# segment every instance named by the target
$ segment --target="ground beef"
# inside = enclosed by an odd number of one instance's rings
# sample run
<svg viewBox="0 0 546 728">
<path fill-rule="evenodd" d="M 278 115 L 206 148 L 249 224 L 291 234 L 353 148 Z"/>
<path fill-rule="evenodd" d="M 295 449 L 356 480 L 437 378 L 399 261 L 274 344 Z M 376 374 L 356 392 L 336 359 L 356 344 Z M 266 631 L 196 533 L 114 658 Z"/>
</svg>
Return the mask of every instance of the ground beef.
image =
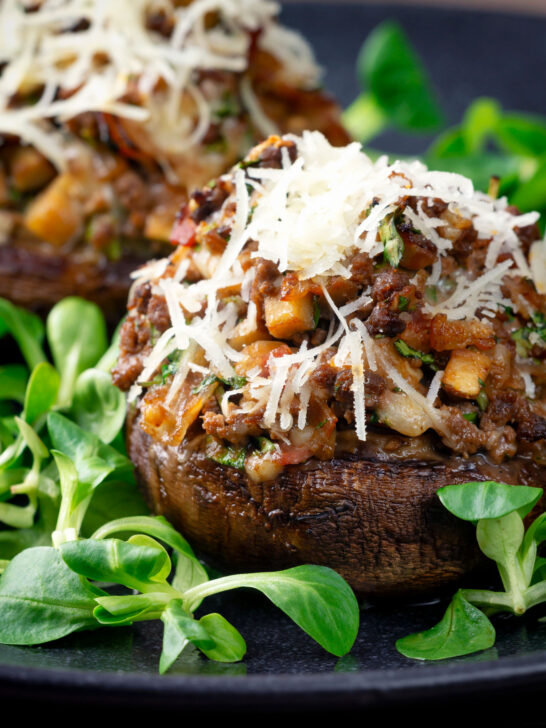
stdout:
<svg viewBox="0 0 546 728">
<path fill-rule="evenodd" d="M 255 412 L 251 414 L 245 413 L 237 413 L 233 416 L 227 419 L 222 414 L 206 411 L 202 418 L 202 425 L 205 432 L 220 439 L 226 440 L 236 445 L 245 445 L 249 436 L 258 437 L 264 432 L 260 424 L 263 416 L 263 412 Z"/>
<path fill-rule="evenodd" d="M 523 251 L 527 256 L 532 243 L 537 240 L 541 238 L 539 226 L 536 223 L 531 225 L 520 228 L 516 227 L 515 231 L 519 238 L 522 244 Z"/>
<path fill-rule="evenodd" d="M 374 280 L 371 292 L 371 295 L 375 302 L 380 302 L 386 300 L 396 292 L 401 290 L 409 284 L 409 275 L 403 271 L 390 268 L 379 273 Z"/>
<path fill-rule="evenodd" d="M 511 427 L 507 425 L 500 427 L 493 425 L 489 426 L 484 429 L 482 421 L 481 428 L 486 437 L 485 446 L 490 457 L 497 463 L 499 463 L 508 458 L 515 456 L 518 450 L 516 431 Z"/>
<path fill-rule="evenodd" d="M 494 424 L 500 426 L 515 420 L 519 408 L 518 403 L 520 399 L 518 393 L 512 390 L 505 390 L 496 393 L 490 398 L 488 407 L 483 419 L 487 418 Z"/>
<path fill-rule="evenodd" d="M 328 363 L 328 360 L 335 356 L 336 350 L 331 348 L 322 356 L 322 362 L 314 369 L 309 378 L 309 384 L 313 392 L 318 390 L 329 398 L 333 394 L 336 382 L 337 373 L 335 368 Z"/>
<path fill-rule="evenodd" d="M 513 425 L 517 431 L 518 438 L 530 442 L 546 438 L 546 419 L 532 411 L 530 404 L 522 395 L 515 391 L 507 389 L 496 392 L 491 396 L 487 410 L 482 418 L 481 427 L 490 432 L 494 426 L 501 429 L 508 424 Z"/>
<path fill-rule="evenodd" d="M 297 149 L 294 143 L 292 142 L 288 144 L 278 145 L 268 145 L 261 151 L 258 159 L 260 168 L 268 168 L 281 169 L 283 165 L 282 162 L 282 150 L 283 148 L 287 150 L 289 158 L 292 163 L 297 159 Z"/>
<path fill-rule="evenodd" d="M 546 418 L 540 416 L 534 413 L 529 410 L 528 413 L 522 413 L 521 419 L 518 420 L 517 427 L 518 438 L 525 441 L 532 442 L 544 439 L 546 439 Z"/>
<path fill-rule="evenodd" d="M 255 266 L 256 271 L 254 280 L 251 288 L 250 299 L 261 307 L 263 298 L 267 296 L 276 295 L 280 287 L 280 277 L 278 267 L 271 261 L 265 259 L 259 258 Z"/>
<path fill-rule="evenodd" d="M 117 387 L 123 391 L 128 391 L 136 381 L 143 369 L 143 361 L 141 356 L 137 355 L 125 355 L 119 359 L 115 367 L 112 371 L 112 381 Z"/>
<path fill-rule="evenodd" d="M 220 208 L 228 196 L 228 191 L 219 183 L 212 188 L 208 187 L 197 190 L 192 194 L 191 199 L 197 206 L 191 211 L 190 215 L 194 222 L 198 223 L 204 220 Z"/>
<path fill-rule="evenodd" d="M 151 285 L 147 282 L 137 286 L 134 291 L 129 305 L 140 315 L 145 315 L 148 309 L 148 305 L 151 295 Z"/>
<path fill-rule="evenodd" d="M 336 401 L 347 406 L 352 410 L 354 406 L 354 395 L 352 390 L 353 378 L 351 370 L 347 368 L 338 372 L 334 385 L 334 397 Z M 381 397 L 386 387 L 385 380 L 379 375 L 370 371 L 365 371 L 365 395 L 367 408 L 375 408 L 379 403 Z"/>
<path fill-rule="evenodd" d="M 465 267 L 468 258 L 475 249 L 475 243 L 479 235 L 472 225 L 461 230 L 458 236 L 453 241 L 453 255 L 459 263 Z"/>
<path fill-rule="evenodd" d="M 170 317 L 167 304 L 164 298 L 155 295 L 150 298 L 148 309 L 148 314 L 150 322 L 158 332 L 162 333 L 168 329 L 171 325 Z"/>
<path fill-rule="evenodd" d="M 351 270 L 351 280 L 357 283 L 361 286 L 367 286 L 371 284 L 373 276 L 373 262 L 367 254 L 360 252 L 352 256 L 350 268 Z"/>
<path fill-rule="evenodd" d="M 431 200 L 427 198 L 410 198 L 408 201 L 413 210 L 417 212 L 417 204 L 422 202 L 422 210 L 430 217 L 439 217 L 448 209 L 448 203 L 438 198 L 435 198 Z"/>
<path fill-rule="evenodd" d="M 381 302 L 376 305 L 368 318 L 365 322 L 366 327 L 371 336 L 383 335 L 384 336 L 393 337 L 403 332 L 406 326 L 406 324 L 397 312 L 391 310 L 385 302 Z"/>
<path fill-rule="evenodd" d="M 121 204 L 128 210 L 144 212 L 152 207 L 153 201 L 151 191 L 142 178 L 135 172 L 131 170 L 127 170 L 118 177 L 114 182 L 114 188 Z"/>
<path fill-rule="evenodd" d="M 445 406 L 441 409 L 448 417 L 446 418 L 449 423 L 449 431 L 445 433 L 442 439 L 443 444 L 454 452 L 469 456 L 485 445 L 486 440 L 486 434 L 473 424 L 465 419 L 462 413 L 457 407 L 449 406 Z"/>
</svg>

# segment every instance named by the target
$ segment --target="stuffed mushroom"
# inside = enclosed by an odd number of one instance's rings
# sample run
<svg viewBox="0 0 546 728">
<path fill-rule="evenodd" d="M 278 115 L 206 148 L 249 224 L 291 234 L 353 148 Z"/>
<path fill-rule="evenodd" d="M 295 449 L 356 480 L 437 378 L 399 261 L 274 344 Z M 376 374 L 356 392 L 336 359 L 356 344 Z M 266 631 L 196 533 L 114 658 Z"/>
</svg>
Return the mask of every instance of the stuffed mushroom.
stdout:
<svg viewBox="0 0 546 728">
<path fill-rule="evenodd" d="M 304 39 L 276 22 L 279 6 L 266 0 L 193 1 L 163 0 L 73 0 L 28 2 L 5 0 L 0 9 L 0 294 L 21 305 L 45 309 L 64 296 L 78 294 L 95 300 L 114 318 L 122 313 L 127 298 L 130 271 L 150 257 L 168 254 L 170 233 L 178 209 L 191 190 L 233 166 L 253 144 L 276 130 L 298 132 L 307 127 L 322 130 L 334 144 L 349 140 L 340 123 L 338 106 L 319 88 L 320 72 Z"/>
<path fill-rule="evenodd" d="M 427 595 L 453 584 L 480 564 L 472 527 L 447 514 L 434 493 L 442 485 L 480 480 L 546 485 L 546 308 L 536 212 L 522 215 L 503 200 L 475 191 L 469 180 L 456 174 L 430 171 L 419 162 L 371 161 L 356 143 L 336 149 L 317 131 L 298 136 L 270 137 L 229 172 L 193 194 L 174 227 L 178 246 L 169 258 L 155 261 L 140 271 L 132 289 L 114 381 L 129 394 L 128 449 L 151 506 L 175 523 L 205 557 L 227 569 L 270 569 L 308 562 L 334 567 L 363 595 L 377 598 Z"/>
</svg>

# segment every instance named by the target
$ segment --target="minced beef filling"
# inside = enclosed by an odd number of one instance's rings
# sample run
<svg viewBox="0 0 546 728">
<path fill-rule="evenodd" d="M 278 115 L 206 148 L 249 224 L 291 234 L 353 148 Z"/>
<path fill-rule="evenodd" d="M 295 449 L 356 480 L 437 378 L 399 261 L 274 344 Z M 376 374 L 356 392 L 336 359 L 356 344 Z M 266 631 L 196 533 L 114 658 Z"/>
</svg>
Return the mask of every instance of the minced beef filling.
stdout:
<svg viewBox="0 0 546 728">
<path fill-rule="evenodd" d="M 251 256 L 256 242 L 249 241 L 237 259 L 250 283 L 245 301 L 240 285 L 219 291 L 220 309 L 229 302 L 237 307 L 238 324 L 229 344 L 244 355 L 235 365 L 238 382 L 221 380 L 208 384 L 204 375 L 195 375 L 202 389 L 187 406 L 204 393 L 190 426 L 207 435 L 213 459 L 238 468 L 245 458 L 269 457 L 281 467 L 314 458 L 329 459 L 334 455 L 339 434 L 355 427 L 353 374 L 350 366 L 335 366 L 336 345 L 324 350 L 309 379 L 310 395 L 306 427 L 287 432 L 263 423 L 265 404 L 251 408 L 244 380 L 249 372 L 259 370 L 267 378 L 272 357 L 297 352 L 305 343 L 310 349 L 326 341 L 333 317 L 322 287 L 338 308 L 368 293 L 361 306 L 346 317 L 361 321 L 375 345 L 425 395 L 438 369 L 445 374 L 435 402 L 445 424 L 440 432 L 433 423 L 418 423 L 398 413 L 403 396 L 384 371 L 365 371 L 366 422 L 370 432 L 395 432 L 409 438 L 433 436 L 438 451 L 466 456 L 481 452 L 497 463 L 519 455 L 546 463 L 546 296 L 539 295 L 530 281 L 516 277 L 504 278 L 503 293 L 518 304 L 501 308 L 494 318 L 478 315 L 470 320 L 450 320 L 443 314 L 427 314 L 424 303 L 442 296 L 457 272 L 465 270 L 474 278 L 483 273 L 489 240 L 481 240 L 471 220 L 458 219 L 442 199 L 421 197 L 403 200 L 414 209 L 419 205 L 429 217 L 445 220 L 445 231 L 451 237 L 452 249 L 441 258 L 441 282 L 433 291 L 427 284 L 428 272 L 438 257 L 436 246 L 402 217 L 396 223 L 398 233 L 404 241 L 404 253 L 397 266 L 357 251 L 342 262 L 351 275 L 300 279 L 294 271 L 282 273 L 273 261 Z M 144 390 L 139 402 L 144 430 L 168 443 L 177 444 L 178 419 L 169 420 L 165 399 L 177 367 L 163 361 L 163 375 L 143 384 L 139 377 L 154 344 L 171 323 L 163 294 L 156 284 L 141 281 L 134 288 L 121 338 L 121 354 L 113 379 L 123 391 L 138 383 Z M 160 278 L 172 278 L 182 261 L 187 261 L 186 285 L 208 278 L 206 267 L 228 244 L 235 210 L 233 178 L 226 176 L 194 195 L 179 220 L 180 241 Z M 275 167 L 281 164 L 281 149 L 286 146 L 292 162 L 296 155 L 296 143 L 273 138 L 250 154 L 243 166 Z M 518 230 L 524 252 L 540 234 L 535 225 Z M 292 402 L 290 412 L 296 422 L 301 401 L 297 396 Z M 219 404 L 226 391 L 239 390 L 223 408 Z M 191 320 L 192 312 L 184 311 L 185 320 Z M 278 471 L 267 470 L 268 478 Z"/>
</svg>

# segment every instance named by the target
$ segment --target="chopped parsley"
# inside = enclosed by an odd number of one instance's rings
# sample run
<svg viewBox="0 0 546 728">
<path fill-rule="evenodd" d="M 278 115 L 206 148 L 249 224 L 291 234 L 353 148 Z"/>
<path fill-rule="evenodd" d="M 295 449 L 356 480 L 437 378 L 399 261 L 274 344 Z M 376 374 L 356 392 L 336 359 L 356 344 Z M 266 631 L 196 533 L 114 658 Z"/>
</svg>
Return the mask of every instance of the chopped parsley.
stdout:
<svg viewBox="0 0 546 728">
<path fill-rule="evenodd" d="M 239 168 L 244 169 L 246 169 L 250 167 L 255 167 L 259 165 L 260 161 L 259 159 L 254 159 L 256 160 L 243 160 L 238 164 Z"/>
<path fill-rule="evenodd" d="M 148 387 L 156 385 L 164 385 L 169 377 L 175 373 L 177 369 L 180 355 L 180 351 L 178 350 L 169 355 L 170 362 L 166 364 L 163 364 L 160 371 L 153 379 L 143 382 L 141 381 L 137 384 L 142 387 Z"/>
<path fill-rule="evenodd" d="M 397 268 L 401 260 L 404 253 L 404 244 L 402 238 L 399 233 L 396 226 L 396 213 L 392 213 L 385 217 L 379 226 L 379 235 L 384 247 L 384 258 L 393 268 Z"/>
<path fill-rule="evenodd" d="M 437 303 L 437 287 L 433 285 L 430 285 L 425 288 L 425 295 L 428 300 L 433 303 Z"/>
<path fill-rule="evenodd" d="M 313 296 L 313 317 L 314 329 L 316 329 L 318 325 L 320 318 L 321 312 L 319 303 L 319 299 L 317 296 Z"/>
<path fill-rule="evenodd" d="M 514 321 L 515 317 L 513 309 L 510 306 L 502 305 L 501 306 L 510 321 Z"/>
<path fill-rule="evenodd" d="M 239 115 L 241 110 L 236 98 L 233 94 L 226 92 L 223 96 L 221 104 L 213 112 L 214 116 L 219 119 L 223 119 L 231 117 L 235 117 Z"/>
<path fill-rule="evenodd" d="M 482 412 L 486 410 L 488 406 L 489 402 L 489 400 L 485 390 L 482 389 L 479 393 L 476 398 L 476 401 L 479 407 Z"/>
<path fill-rule="evenodd" d="M 404 296 L 399 296 L 398 301 L 398 310 L 401 311 L 405 311 L 408 309 L 409 303 L 409 298 L 408 298 Z"/>
<path fill-rule="evenodd" d="M 252 205 L 248 214 L 247 221 L 247 225 L 251 223 L 256 207 L 257 209 L 257 203 L 256 203 Z"/>
<path fill-rule="evenodd" d="M 538 312 L 534 312 L 527 326 L 522 327 L 513 332 L 511 336 L 516 345 L 517 354 L 522 358 L 527 358 L 533 346 L 539 342 L 539 340 L 546 342 L 546 316 Z"/>
<path fill-rule="evenodd" d="M 276 451 L 276 447 L 274 443 L 269 439 L 262 436 L 256 438 L 258 445 L 257 449 L 259 454 L 263 455 L 265 454 L 269 454 Z"/>
<path fill-rule="evenodd" d="M 244 470 L 244 465 L 246 457 L 246 450 L 243 448 L 234 448 L 230 446 L 222 448 L 216 453 L 209 456 L 209 458 L 218 464 L 235 468 L 239 470 Z"/>
<path fill-rule="evenodd" d="M 429 365 L 433 370 L 437 370 L 434 357 L 432 354 L 427 354 L 414 349 L 401 339 L 399 339 L 394 342 L 394 346 L 401 355 L 407 358 L 411 357 L 420 359 L 424 364 Z"/>
<path fill-rule="evenodd" d="M 204 377 L 200 384 L 192 389 L 192 394 L 197 394 L 199 393 L 213 383 L 220 383 L 232 389 L 238 389 L 244 386 L 247 381 L 245 377 L 235 375 L 235 376 L 225 379 L 213 374 L 209 374 Z"/>
</svg>

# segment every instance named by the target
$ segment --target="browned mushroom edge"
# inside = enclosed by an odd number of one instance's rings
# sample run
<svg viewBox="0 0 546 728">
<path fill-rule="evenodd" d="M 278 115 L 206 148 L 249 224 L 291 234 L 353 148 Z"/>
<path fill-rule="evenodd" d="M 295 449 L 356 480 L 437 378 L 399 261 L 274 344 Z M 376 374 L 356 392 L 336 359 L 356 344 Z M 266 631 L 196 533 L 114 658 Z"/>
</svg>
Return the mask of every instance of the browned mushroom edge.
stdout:
<svg viewBox="0 0 546 728">
<path fill-rule="evenodd" d="M 151 509 L 171 521 L 207 561 L 230 572 L 278 569 L 305 563 L 325 565 L 337 570 L 360 596 L 376 599 L 414 599 L 440 594 L 485 565 L 477 546 L 474 526 L 455 518 L 441 505 L 435 491 L 447 484 L 494 479 L 509 483 L 546 486 L 546 470 L 521 457 L 499 465 L 482 456 L 417 459 L 392 459 L 378 448 L 376 457 L 348 453 L 327 462 L 312 459 L 303 465 L 287 466 L 276 479 L 257 484 L 252 482 L 244 472 L 217 464 L 205 455 L 203 436 L 188 437 L 178 447 L 161 445 L 140 429 L 138 410 L 129 414 L 127 442 L 128 452 L 135 465 L 137 476 Z"/>
</svg>

